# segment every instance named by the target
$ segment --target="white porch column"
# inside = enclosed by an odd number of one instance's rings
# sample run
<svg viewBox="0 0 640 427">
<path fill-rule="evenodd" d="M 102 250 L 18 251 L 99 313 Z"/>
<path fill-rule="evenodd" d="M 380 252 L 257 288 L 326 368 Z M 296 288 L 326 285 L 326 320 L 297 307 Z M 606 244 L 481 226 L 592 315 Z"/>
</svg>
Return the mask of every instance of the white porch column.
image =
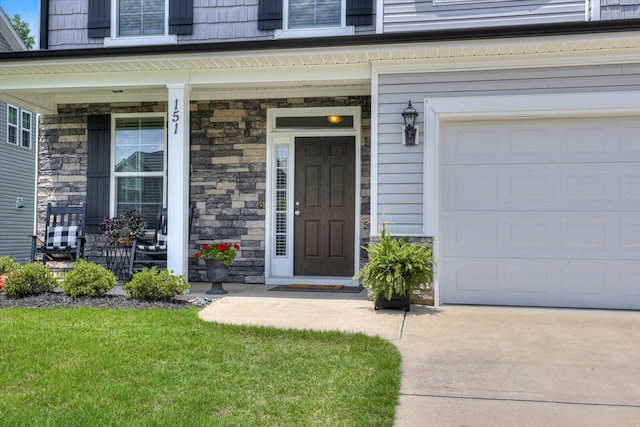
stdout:
<svg viewBox="0 0 640 427">
<path fill-rule="evenodd" d="M 189 108 L 190 96 L 190 86 L 183 84 L 168 84 L 168 161 L 167 170 L 168 176 L 167 180 L 168 192 L 167 210 L 168 220 L 168 243 L 167 268 L 174 271 L 175 275 L 183 275 L 188 278 L 188 234 L 189 226 L 188 222 L 189 188 L 190 124 L 190 112 Z"/>
</svg>

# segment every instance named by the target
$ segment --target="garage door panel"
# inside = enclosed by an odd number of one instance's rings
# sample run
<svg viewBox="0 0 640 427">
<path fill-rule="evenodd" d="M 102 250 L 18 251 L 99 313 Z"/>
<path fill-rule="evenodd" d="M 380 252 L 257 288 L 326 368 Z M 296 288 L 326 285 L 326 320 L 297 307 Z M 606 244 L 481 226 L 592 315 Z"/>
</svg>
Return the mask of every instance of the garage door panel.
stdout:
<svg viewBox="0 0 640 427">
<path fill-rule="evenodd" d="M 442 207 L 443 211 L 458 210 L 535 210 L 540 211 L 557 210 L 561 211 L 584 210 L 622 210 L 635 211 L 640 210 L 640 174 L 639 165 L 635 163 L 589 163 L 587 164 L 521 165 L 451 165 L 443 167 L 442 196 Z"/>
<path fill-rule="evenodd" d="M 512 259 L 505 260 L 485 259 L 453 259 L 445 258 L 440 273 L 440 283 L 443 300 L 463 304 L 496 304 L 505 305 L 575 307 L 640 309 L 640 291 L 637 282 L 624 282 L 640 278 L 640 271 L 630 262 L 613 261 L 593 262 L 582 260 L 534 260 Z"/>
<path fill-rule="evenodd" d="M 440 145 L 440 226 L 437 240 L 439 247 L 439 287 L 442 303 L 491 304 L 640 309 L 640 136 L 640 117 L 592 117 L 579 119 L 533 119 L 443 123 Z"/>
<path fill-rule="evenodd" d="M 578 118 L 507 120 L 501 121 L 497 129 L 495 121 L 461 122 L 455 124 L 456 132 L 444 134 L 441 152 L 443 165 L 456 164 L 513 164 L 607 162 L 640 162 L 640 147 L 638 143 L 640 128 L 636 117 L 620 117 L 611 122 L 597 118 Z"/>
<path fill-rule="evenodd" d="M 441 248 L 445 254 L 458 257 L 555 258 L 576 259 L 640 259 L 640 219 L 635 212 L 573 212 L 569 214 L 564 212 L 489 212 L 448 212 L 443 214 L 443 225 L 441 229 Z"/>
</svg>

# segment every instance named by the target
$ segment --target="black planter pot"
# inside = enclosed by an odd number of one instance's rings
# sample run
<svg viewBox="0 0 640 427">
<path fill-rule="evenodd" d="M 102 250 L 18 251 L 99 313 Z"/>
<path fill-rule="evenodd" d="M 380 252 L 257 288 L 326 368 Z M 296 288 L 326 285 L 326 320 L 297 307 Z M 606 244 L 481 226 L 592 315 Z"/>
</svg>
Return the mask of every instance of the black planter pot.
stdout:
<svg viewBox="0 0 640 427">
<path fill-rule="evenodd" d="M 393 294 L 391 300 L 387 300 L 383 295 L 379 295 L 374 304 L 374 309 L 378 310 L 382 308 L 397 308 L 404 309 L 404 312 L 410 312 L 410 295 L 405 295 Z"/>
<path fill-rule="evenodd" d="M 229 293 L 222 287 L 222 282 L 227 279 L 228 275 L 228 266 L 225 266 L 223 262 L 218 260 L 212 259 L 205 259 L 207 276 L 207 279 L 212 282 L 212 286 L 210 290 L 205 293 L 210 294 L 225 294 Z"/>
</svg>

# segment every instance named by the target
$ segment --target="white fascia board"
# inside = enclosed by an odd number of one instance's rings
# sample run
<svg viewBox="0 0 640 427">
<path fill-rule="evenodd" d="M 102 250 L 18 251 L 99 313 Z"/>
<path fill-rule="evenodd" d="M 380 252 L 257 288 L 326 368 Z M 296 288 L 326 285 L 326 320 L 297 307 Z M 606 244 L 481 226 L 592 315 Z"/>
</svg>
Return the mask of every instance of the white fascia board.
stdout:
<svg viewBox="0 0 640 427">
<path fill-rule="evenodd" d="M 218 89 L 200 89 L 193 92 L 191 100 L 219 100 L 242 99 L 297 97 L 323 97 L 346 96 L 366 96 L 370 95 L 370 85 L 355 84 L 350 86 L 331 86 L 297 87 L 251 87 L 233 88 L 225 87 Z"/>
<path fill-rule="evenodd" d="M 190 84 L 195 85 L 218 84 L 222 83 L 229 84 L 258 83 L 310 83 L 324 82 L 347 83 L 362 83 L 370 81 L 371 73 L 369 63 L 360 64 L 328 65 L 257 68 L 249 69 L 245 68 L 218 70 L 193 70 L 190 75 Z"/>
<path fill-rule="evenodd" d="M 640 48 L 627 48 L 629 49 L 576 52 L 564 52 L 538 53 L 515 55 L 504 55 L 446 58 L 437 58 L 425 60 L 382 61 L 372 63 L 373 71 L 380 74 L 399 73 L 459 71 L 468 71 L 497 69 L 556 67 L 581 66 L 609 64 L 640 63 Z"/>
<path fill-rule="evenodd" d="M 310 84 L 326 82 L 360 84 L 369 83 L 371 71 L 370 64 L 304 66 L 213 70 L 171 71 L 142 71 L 44 74 L 10 75 L 2 76 L 0 86 L 3 90 L 26 89 L 41 89 L 45 90 L 95 88 L 113 88 L 124 89 L 128 87 L 154 87 L 163 88 L 168 84 L 188 84 L 195 86 L 230 84 Z"/>
<path fill-rule="evenodd" d="M 172 72 L 162 71 L 152 72 L 146 71 L 144 72 L 117 72 L 71 73 L 49 74 L 8 75 L 2 76 L 0 86 L 1 90 L 22 89 L 47 89 L 54 90 L 58 89 L 107 88 L 142 87 L 146 88 L 155 86 L 159 88 L 166 88 L 166 84 L 187 84 L 189 79 L 189 72 Z"/>
</svg>

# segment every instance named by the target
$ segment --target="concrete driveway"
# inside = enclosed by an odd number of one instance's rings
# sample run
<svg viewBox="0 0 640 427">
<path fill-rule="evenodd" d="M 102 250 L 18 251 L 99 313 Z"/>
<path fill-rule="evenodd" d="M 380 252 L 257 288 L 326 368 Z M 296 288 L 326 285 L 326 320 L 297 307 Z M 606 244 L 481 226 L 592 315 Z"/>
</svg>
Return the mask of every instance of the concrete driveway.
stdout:
<svg viewBox="0 0 640 427">
<path fill-rule="evenodd" d="M 199 313 L 204 320 L 226 323 L 263 325 L 285 328 L 307 328 L 367 333 L 380 336 L 393 342 L 402 354 L 403 370 L 400 401 L 396 415 L 396 426 L 640 426 L 640 312 L 562 309 L 541 309 L 473 306 L 448 306 L 437 308 L 413 305 L 408 316 L 397 310 L 373 311 L 373 303 L 366 299 L 366 294 L 333 294 L 298 292 L 269 292 L 269 286 L 225 285 L 230 294 L 216 301 Z"/>
</svg>

